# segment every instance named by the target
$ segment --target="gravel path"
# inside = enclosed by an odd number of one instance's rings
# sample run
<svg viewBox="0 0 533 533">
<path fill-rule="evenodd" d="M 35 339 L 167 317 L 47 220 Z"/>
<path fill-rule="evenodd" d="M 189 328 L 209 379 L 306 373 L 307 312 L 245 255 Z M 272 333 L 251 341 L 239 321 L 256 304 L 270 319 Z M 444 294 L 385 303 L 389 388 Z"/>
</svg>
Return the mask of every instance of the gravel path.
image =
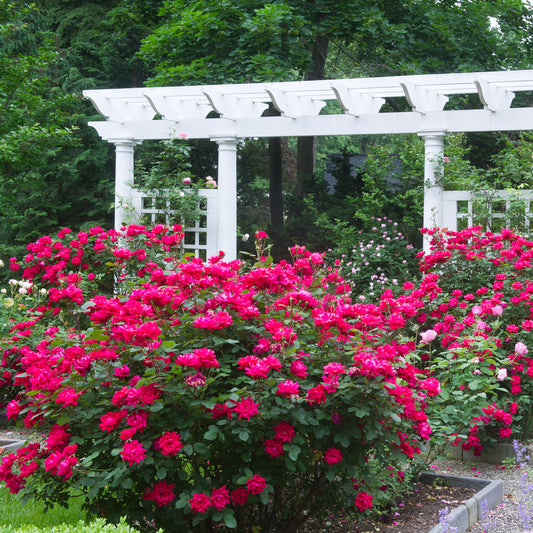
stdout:
<svg viewBox="0 0 533 533">
<path fill-rule="evenodd" d="M 520 510 L 525 507 L 533 508 L 533 467 L 524 468 L 512 467 L 482 463 L 469 463 L 454 461 L 435 461 L 433 467 L 429 470 L 433 472 L 482 478 L 493 480 L 498 479 L 503 481 L 503 503 L 492 510 L 485 516 L 483 522 L 477 524 L 468 530 L 469 533 L 533 533 L 533 519 L 526 523 L 525 528 L 521 517 L 524 513 Z M 523 479 L 525 475 L 527 489 L 523 490 Z M 531 517 L 533 511 L 528 513 Z M 530 485 L 529 491 L 527 485 Z"/>
</svg>

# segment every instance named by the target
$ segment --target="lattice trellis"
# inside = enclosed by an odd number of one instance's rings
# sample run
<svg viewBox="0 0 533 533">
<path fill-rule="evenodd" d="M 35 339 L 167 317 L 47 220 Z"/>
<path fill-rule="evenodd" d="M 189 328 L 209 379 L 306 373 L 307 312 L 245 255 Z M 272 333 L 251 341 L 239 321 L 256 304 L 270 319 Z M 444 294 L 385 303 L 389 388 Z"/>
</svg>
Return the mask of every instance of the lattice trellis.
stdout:
<svg viewBox="0 0 533 533">
<path fill-rule="evenodd" d="M 184 228 L 185 237 L 183 241 L 184 252 L 206 259 L 218 253 L 216 246 L 217 219 L 218 215 L 218 202 L 217 189 L 202 189 L 199 191 L 201 198 L 199 206 L 200 214 L 194 225 Z M 140 223 L 151 226 L 158 224 L 169 225 L 168 214 L 172 212 L 169 201 L 158 198 L 144 196 L 140 191 L 131 188 L 131 207 L 135 217 Z M 162 200 L 165 204 L 161 205 Z"/>
<path fill-rule="evenodd" d="M 443 191 L 443 226 L 456 232 L 480 223 L 488 230 L 497 232 L 504 227 L 519 227 L 521 231 L 531 235 L 533 228 L 533 212 L 532 208 L 533 200 L 533 190 L 509 191 L 495 191 L 477 192 L 467 191 Z"/>
</svg>

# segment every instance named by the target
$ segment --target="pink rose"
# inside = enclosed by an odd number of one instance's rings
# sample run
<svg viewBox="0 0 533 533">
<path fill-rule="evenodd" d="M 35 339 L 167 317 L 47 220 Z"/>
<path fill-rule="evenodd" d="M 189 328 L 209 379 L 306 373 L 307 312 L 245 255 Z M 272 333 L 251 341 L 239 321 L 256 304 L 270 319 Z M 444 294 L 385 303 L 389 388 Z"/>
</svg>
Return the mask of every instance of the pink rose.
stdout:
<svg viewBox="0 0 533 533">
<path fill-rule="evenodd" d="M 492 315 L 495 316 L 501 316 L 503 312 L 503 310 L 502 306 L 498 305 L 495 305 L 492 309 Z"/>
<path fill-rule="evenodd" d="M 427 344 L 435 339 L 437 335 L 437 332 L 431 329 L 429 329 L 424 332 L 422 332 L 420 336 L 423 344 Z"/>
<path fill-rule="evenodd" d="M 498 381 L 502 381 L 506 379 L 507 375 L 507 369 L 503 368 L 500 368 L 497 373 L 497 379 Z"/>
<path fill-rule="evenodd" d="M 524 355 L 528 353 L 528 349 L 525 344 L 524 344 L 521 342 L 517 342 L 515 345 L 515 353 L 520 355 Z"/>
</svg>

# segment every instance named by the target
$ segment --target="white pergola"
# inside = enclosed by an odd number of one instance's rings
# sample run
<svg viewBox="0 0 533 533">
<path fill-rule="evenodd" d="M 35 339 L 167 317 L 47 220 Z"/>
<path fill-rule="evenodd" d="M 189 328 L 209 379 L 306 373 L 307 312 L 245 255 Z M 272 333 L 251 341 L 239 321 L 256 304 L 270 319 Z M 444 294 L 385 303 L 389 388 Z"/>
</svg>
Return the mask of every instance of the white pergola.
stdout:
<svg viewBox="0 0 533 533">
<path fill-rule="evenodd" d="M 442 189 L 439 183 L 445 134 L 455 132 L 533 130 L 533 107 L 510 107 L 517 91 L 533 91 L 533 70 L 484 72 L 288 82 L 121 89 L 85 90 L 84 94 L 106 120 L 89 123 L 102 138 L 116 145 L 116 206 L 128 193 L 125 185 L 133 181 L 134 147 L 146 139 L 169 139 L 185 132 L 189 138 L 207 138 L 218 144 L 218 198 L 219 202 L 217 232 L 218 249 L 224 250 L 228 259 L 236 258 L 236 214 L 237 144 L 243 138 L 416 133 L 425 140 L 425 166 L 424 227 L 442 226 Z M 450 95 L 478 94 L 479 104 L 476 109 L 445 110 Z M 381 112 L 385 99 L 404 97 L 412 110 L 405 112 Z M 329 100 L 338 101 L 341 112 L 332 114 L 320 114 Z M 115 222 L 118 226 L 127 218 L 124 210 L 116 208 Z M 262 116 L 271 103 L 282 116 Z"/>
</svg>

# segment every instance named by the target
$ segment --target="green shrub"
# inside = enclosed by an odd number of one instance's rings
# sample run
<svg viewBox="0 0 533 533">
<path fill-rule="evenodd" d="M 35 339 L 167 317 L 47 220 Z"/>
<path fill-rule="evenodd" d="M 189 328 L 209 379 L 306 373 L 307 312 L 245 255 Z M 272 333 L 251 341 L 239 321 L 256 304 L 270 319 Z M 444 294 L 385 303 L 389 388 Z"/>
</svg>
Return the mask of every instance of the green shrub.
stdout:
<svg viewBox="0 0 533 533">
<path fill-rule="evenodd" d="M 413 281 L 418 275 L 416 251 L 402 232 L 398 228 L 398 224 L 385 217 L 383 218 L 373 218 L 365 225 L 363 230 L 357 232 L 349 246 L 335 248 L 327 254 L 331 263 L 340 258 L 339 269 L 344 279 L 351 284 L 353 297 L 357 299 L 364 300 L 369 297 L 380 296 L 387 288 L 397 292 L 406 280 Z"/>
</svg>

